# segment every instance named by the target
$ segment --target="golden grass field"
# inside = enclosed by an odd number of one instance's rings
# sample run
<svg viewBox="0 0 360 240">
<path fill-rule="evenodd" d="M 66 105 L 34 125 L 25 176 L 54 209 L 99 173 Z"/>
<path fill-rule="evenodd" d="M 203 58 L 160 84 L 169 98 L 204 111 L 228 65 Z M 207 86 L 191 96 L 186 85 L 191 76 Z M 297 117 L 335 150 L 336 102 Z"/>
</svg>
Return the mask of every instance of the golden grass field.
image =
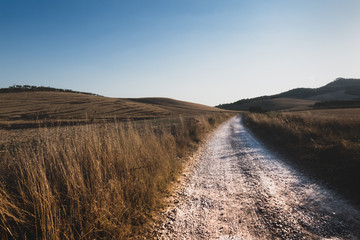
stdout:
<svg viewBox="0 0 360 240">
<path fill-rule="evenodd" d="M 161 98 L 143 99 L 116 99 L 69 93 L 47 93 L 0 94 L 1 103 L 0 116 L 7 128 L 0 129 L 0 233 L 1 239 L 129 239 L 144 236 L 150 229 L 158 210 L 162 208 L 163 199 L 172 183 L 181 172 L 188 155 L 196 149 L 200 141 L 214 128 L 233 114 L 202 105 Z M 88 124 L 72 125 L 59 125 L 52 127 L 36 127 L 36 121 L 40 120 L 44 122 L 56 120 L 61 121 L 81 120 Z M 29 129 L 27 125 L 15 125 L 15 129 L 9 129 L 16 121 L 34 124 Z M 121 121 L 125 119 L 148 119 L 135 121 Z"/>
<path fill-rule="evenodd" d="M 298 167 L 306 170 L 310 175 L 323 181 L 328 184 L 337 191 L 360 205 L 360 174 L 360 109 L 331 109 L 327 110 L 318 110 L 294 112 L 285 112 L 281 113 L 271 112 L 264 114 L 244 114 L 244 123 L 258 136 L 277 150 L 286 154 Z"/>
<path fill-rule="evenodd" d="M 216 108 L 203 105 L 166 98 L 142 98 L 136 99 L 114 98 L 105 97 L 82 94 L 61 92 L 19 92 L 15 93 L 0 93 L 0 127 L 13 129 L 14 128 L 34 127 L 43 123 L 50 124 L 62 124 L 75 123 L 98 122 L 118 120 L 133 120 L 179 116 L 177 115 L 190 116 L 196 114 L 224 111 Z"/>
</svg>

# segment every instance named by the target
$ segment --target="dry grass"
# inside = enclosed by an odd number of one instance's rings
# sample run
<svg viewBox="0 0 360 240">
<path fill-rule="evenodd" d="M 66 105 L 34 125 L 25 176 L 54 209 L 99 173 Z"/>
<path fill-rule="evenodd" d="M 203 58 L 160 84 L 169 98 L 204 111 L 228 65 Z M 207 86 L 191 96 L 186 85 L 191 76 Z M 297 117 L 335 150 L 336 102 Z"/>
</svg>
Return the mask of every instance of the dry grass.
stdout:
<svg viewBox="0 0 360 240">
<path fill-rule="evenodd" d="M 323 109 L 307 111 L 298 111 L 289 113 L 285 112 L 283 113 L 285 114 L 294 116 L 298 116 L 304 118 L 314 118 L 312 119 L 317 120 L 321 119 L 327 121 L 331 120 L 338 121 L 352 121 L 352 120 L 356 121 L 360 121 L 360 108 L 344 108 L 342 109 Z"/>
<path fill-rule="evenodd" d="M 0 235 L 5 239 L 122 239 L 135 238 L 145 231 L 153 212 L 160 207 L 163 194 L 171 182 L 181 171 L 186 153 L 195 150 L 198 143 L 211 129 L 230 116 L 226 114 L 213 114 L 194 117 L 177 118 L 123 123 L 119 122 L 78 126 L 32 129 L 27 141 L 17 144 L 16 139 L 2 143 L 0 170 Z"/>
<path fill-rule="evenodd" d="M 195 114 L 224 111 L 213 107 L 165 98 L 144 98 L 136 99 L 114 98 L 105 97 L 82 94 L 61 92 L 19 92 L 17 93 L 0 93 L 0 127 L 9 129 L 56 125 L 67 125 L 73 123 L 80 123 L 112 121 L 115 119 L 120 120 L 133 120 L 172 117 L 177 116 L 180 114 L 184 116 L 191 116 Z"/>
<path fill-rule="evenodd" d="M 358 204 L 360 204 L 360 193 L 359 189 L 360 181 L 360 117 L 354 117 L 357 110 L 353 110 L 353 115 L 345 115 L 343 110 L 336 111 L 332 110 L 327 112 L 320 111 L 301 113 L 288 113 L 248 114 L 244 115 L 244 121 L 257 135 L 284 152 L 295 162 L 297 166 L 305 169 L 311 174 L 329 184 L 343 194 L 351 198 Z"/>
</svg>

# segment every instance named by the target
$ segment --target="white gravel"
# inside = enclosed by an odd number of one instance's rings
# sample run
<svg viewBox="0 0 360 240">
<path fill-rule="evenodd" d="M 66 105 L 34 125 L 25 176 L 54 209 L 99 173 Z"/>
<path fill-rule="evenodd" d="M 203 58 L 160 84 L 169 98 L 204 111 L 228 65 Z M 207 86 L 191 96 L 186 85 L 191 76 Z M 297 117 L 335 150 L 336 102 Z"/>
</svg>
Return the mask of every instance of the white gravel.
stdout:
<svg viewBox="0 0 360 240">
<path fill-rule="evenodd" d="M 224 124 L 215 132 L 201 153 L 199 158 L 175 195 L 174 204 L 166 214 L 166 220 L 155 235 L 160 239 L 360 239 L 360 212 L 336 195 L 294 169 L 274 154 L 265 149 L 242 124 L 241 117 L 237 116 Z"/>
</svg>

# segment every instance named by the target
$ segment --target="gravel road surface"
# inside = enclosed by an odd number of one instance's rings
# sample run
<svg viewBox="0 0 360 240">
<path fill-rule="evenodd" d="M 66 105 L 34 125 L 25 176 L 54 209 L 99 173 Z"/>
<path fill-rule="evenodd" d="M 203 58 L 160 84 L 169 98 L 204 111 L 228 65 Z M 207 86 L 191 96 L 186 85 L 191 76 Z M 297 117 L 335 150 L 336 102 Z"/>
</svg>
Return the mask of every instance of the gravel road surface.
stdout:
<svg viewBox="0 0 360 240">
<path fill-rule="evenodd" d="M 192 168 L 187 174 L 180 188 L 175 194 L 172 207 L 166 212 L 166 220 L 157 233 L 157 238 L 162 239 L 360 239 L 360 212 L 339 196 L 305 176 L 282 160 L 275 154 L 267 150 L 243 125 L 240 115 L 226 122 L 214 133 L 201 153 L 199 158 Z"/>
</svg>

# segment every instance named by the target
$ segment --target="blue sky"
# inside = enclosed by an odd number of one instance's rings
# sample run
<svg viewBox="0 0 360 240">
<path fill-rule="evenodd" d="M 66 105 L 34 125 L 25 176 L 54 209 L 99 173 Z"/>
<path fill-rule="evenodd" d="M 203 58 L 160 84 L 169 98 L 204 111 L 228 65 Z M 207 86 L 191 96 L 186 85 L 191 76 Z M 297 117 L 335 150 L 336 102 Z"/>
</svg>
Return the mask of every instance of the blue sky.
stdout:
<svg viewBox="0 0 360 240">
<path fill-rule="evenodd" d="M 356 0 L 217 0 L 148 0 L 111 1 L 89 0 L 76 1 L 0 0 L 0 87 L 7 87 L 14 84 L 40 85 L 91 92 L 112 97 L 168 97 L 211 105 L 235 101 L 240 99 L 272 94 L 298 87 L 319 87 L 339 77 L 360 77 L 360 1 Z"/>
</svg>

